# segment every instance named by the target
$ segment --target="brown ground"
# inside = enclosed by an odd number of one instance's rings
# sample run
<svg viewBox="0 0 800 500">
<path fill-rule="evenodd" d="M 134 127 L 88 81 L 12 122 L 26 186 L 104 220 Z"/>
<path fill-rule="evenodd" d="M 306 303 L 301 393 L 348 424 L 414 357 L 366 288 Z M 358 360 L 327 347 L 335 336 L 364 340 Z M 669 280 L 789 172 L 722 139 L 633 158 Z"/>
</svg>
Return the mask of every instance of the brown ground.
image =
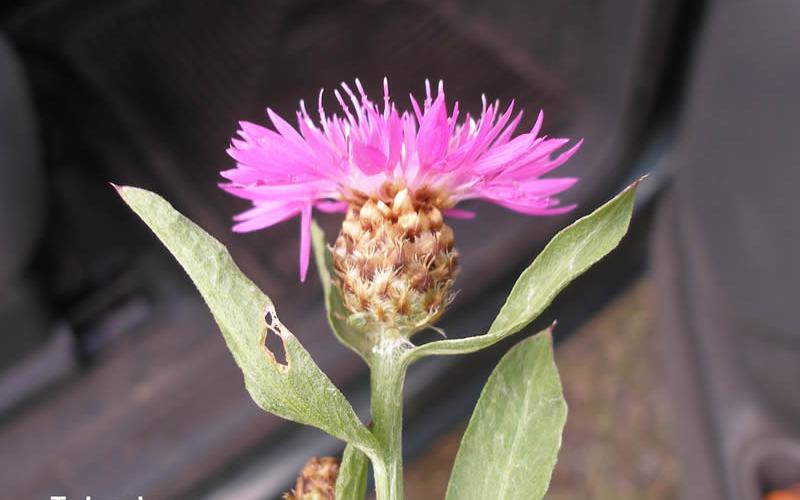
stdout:
<svg viewBox="0 0 800 500">
<path fill-rule="evenodd" d="M 649 284 L 646 280 L 633 287 L 594 318 L 575 335 L 559 346 L 556 355 L 570 409 L 562 448 L 547 498 L 551 500 L 671 500 L 677 497 L 678 467 L 669 445 L 669 406 L 664 389 L 659 386 L 655 369 L 652 340 L 653 305 L 650 298 Z M 463 424 L 452 433 L 439 439 L 424 456 L 406 468 L 406 495 L 409 500 L 425 500 L 444 498 L 448 476 L 464 428 Z"/>
</svg>

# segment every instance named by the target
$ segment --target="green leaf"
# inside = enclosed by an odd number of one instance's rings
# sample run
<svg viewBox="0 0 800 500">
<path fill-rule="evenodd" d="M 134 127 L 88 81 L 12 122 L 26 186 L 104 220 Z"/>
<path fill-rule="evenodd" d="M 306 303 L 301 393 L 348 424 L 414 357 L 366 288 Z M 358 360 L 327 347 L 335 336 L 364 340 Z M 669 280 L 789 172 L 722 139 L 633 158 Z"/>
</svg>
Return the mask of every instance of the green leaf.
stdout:
<svg viewBox="0 0 800 500">
<path fill-rule="evenodd" d="M 441 340 L 428 343 L 414 349 L 408 353 L 409 362 L 424 356 L 469 353 L 485 348 L 519 331 L 538 317 L 541 313 L 567 285 L 616 247 L 629 228 L 638 181 L 628 187 L 614 198 L 590 214 L 578 220 L 558 233 L 546 246 L 533 262 L 519 277 L 497 317 L 486 334 L 464 338 Z"/>
<path fill-rule="evenodd" d="M 448 487 L 446 500 L 482 500 L 493 498 L 508 500 L 540 500 L 547 490 L 561 443 L 561 436 L 567 413 L 558 372 L 553 360 L 552 339 L 550 329 L 517 343 L 503 358 L 493 372 L 483 390 L 460 446 Z"/>
<path fill-rule="evenodd" d="M 237 364 L 243 372 L 246 388 L 255 402 L 265 410 L 287 419 L 317 427 L 368 452 L 374 449 L 374 438 L 365 426 L 361 423 L 347 400 L 320 369 L 292 333 L 280 323 L 270 299 L 249 279 L 240 271 L 223 245 L 177 211 L 161 197 L 148 191 L 130 187 L 116 187 L 122 198 L 147 224 L 183 267 L 207 303 Z M 277 335 L 282 342 L 285 354 L 285 364 L 281 364 L 265 345 L 266 335 Z"/>
<path fill-rule="evenodd" d="M 349 314 L 345 308 L 339 291 L 332 283 L 331 278 L 334 272 L 331 252 L 326 243 L 323 230 L 313 220 L 311 231 L 313 249 L 316 263 L 322 286 L 329 324 L 336 338 L 343 344 L 358 354 L 367 362 L 372 345 L 372 341 L 367 333 L 356 328 L 349 324 L 346 319 Z"/>
<path fill-rule="evenodd" d="M 345 448 L 335 488 L 336 500 L 364 500 L 366 494 L 368 466 L 368 457 L 362 452 L 353 446 L 349 445 Z"/>
</svg>

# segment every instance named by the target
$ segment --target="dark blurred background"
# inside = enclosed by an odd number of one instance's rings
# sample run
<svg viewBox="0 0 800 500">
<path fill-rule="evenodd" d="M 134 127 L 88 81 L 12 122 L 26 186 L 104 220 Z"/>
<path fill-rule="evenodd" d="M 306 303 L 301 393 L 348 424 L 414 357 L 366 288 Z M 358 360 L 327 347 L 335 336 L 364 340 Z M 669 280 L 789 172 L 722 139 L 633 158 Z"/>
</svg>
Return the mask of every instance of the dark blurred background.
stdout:
<svg viewBox="0 0 800 500">
<path fill-rule="evenodd" d="M 246 236 L 230 233 L 230 217 L 246 205 L 217 189 L 218 172 L 233 165 L 224 152 L 240 118 L 263 123 L 266 105 L 291 118 L 299 99 L 313 100 L 319 89 L 358 77 L 373 94 L 386 75 L 398 104 L 408 92 L 422 92 L 424 78 L 444 79 L 449 97 L 474 113 L 480 110 L 480 94 L 516 102 L 528 112 L 523 128 L 544 108 L 546 134 L 586 139 L 581 151 L 560 172 L 582 178 L 564 200 L 580 204 L 575 214 L 533 219 L 478 203 L 476 221 L 453 223 L 462 255 L 461 294 L 441 325 L 453 336 L 473 334 L 488 326 L 516 276 L 556 230 L 595 207 L 637 176 L 647 172 L 630 236 L 612 256 L 573 285 L 542 318 L 542 324 L 558 317 L 562 373 L 579 406 L 570 417 L 625 432 L 628 412 L 606 414 L 578 403 L 603 380 L 613 407 L 638 408 L 645 396 L 657 399 L 650 408 L 671 438 L 654 452 L 645 438 L 628 444 L 635 458 L 621 470 L 646 465 L 671 484 L 668 488 L 574 489 L 563 498 L 622 498 L 753 499 L 800 481 L 800 326 L 792 308 L 798 304 L 800 149 L 796 137 L 800 112 L 800 4 L 792 0 L 399 1 L 115 0 L 8 0 L 0 6 L 0 497 L 35 500 L 57 495 L 100 498 L 277 498 L 311 455 L 340 453 L 341 445 L 318 432 L 265 415 L 252 402 L 208 312 L 176 264 L 109 188 L 108 181 L 154 189 L 227 245 L 240 265 L 277 303 L 282 318 L 367 419 L 366 367 L 327 332 L 319 284 L 297 282 L 297 220 Z M 407 390 L 406 454 L 416 467 L 448 472 L 452 458 L 431 460 L 432 449 L 460 431 L 493 364 L 511 344 L 461 358 L 429 360 L 412 369 Z M 568 379 L 614 345 L 623 353 L 621 363 L 599 364 L 593 373 Z M 559 464 L 578 485 L 598 480 L 576 468 L 568 445 Z M 627 363 L 644 368 L 629 376 L 601 377 Z M 330 235 L 337 231 L 337 217 L 318 216 Z M 620 459 L 614 446 L 602 449 L 601 462 Z M 607 336 L 586 334 L 592 324 L 606 324 Z M 586 441 L 602 444 L 605 434 L 587 432 Z M 680 472 L 660 474 L 673 461 Z M 607 317 L 640 318 L 616 324 Z M 630 349 L 631 339 L 652 348 Z M 422 491 L 409 498 L 436 498 Z"/>
</svg>

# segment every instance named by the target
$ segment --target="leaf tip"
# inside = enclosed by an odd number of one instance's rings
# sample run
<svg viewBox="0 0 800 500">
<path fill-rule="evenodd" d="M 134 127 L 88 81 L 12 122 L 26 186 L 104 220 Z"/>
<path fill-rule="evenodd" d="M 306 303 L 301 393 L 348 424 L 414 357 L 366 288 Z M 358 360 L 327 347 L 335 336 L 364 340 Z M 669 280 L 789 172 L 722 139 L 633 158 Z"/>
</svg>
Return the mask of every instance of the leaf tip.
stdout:
<svg viewBox="0 0 800 500">
<path fill-rule="evenodd" d="M 646 173 L 635 180 L 625 189 L 627 190 L 636 189 L 637 187 L 649 177 L 650 177 L 650 173 Z"/>
<path fill-rule="evenodd" d="M 130 186 L 125 185 L 121 185 L 111 182 L 107 182 L 115 191 L 126 203 L 130 204 L 129 200 L 130 194 L 136 191 L 141 191 L 140 189 Z"/>
<path fill-rule="evenodd" d="M 136 211 L 132 204 L 130 194 L 137 188 L 132 188 L 131 186 L 121 185 L 111 182 L 107 182 L 115 191 L 125 203 Z"/>
<path fill-rule="evenodd" d="M 553 337 L 555 328 L 557 325 L 557 320 L 553 320 L 553 321 L 548 327 L 544 329 L 541 333 L 543 335 L 547 338 L 548 342 L 552 349 L 553 343 Z"/>
<path fill-rule="evenodd" d="M 124 194 L 129 188 L 129 186 L 121 185 L 109 181 L 108 183 L 115 191 L 118 195 L 124 199 L 125 198 Z"/>
</svg>

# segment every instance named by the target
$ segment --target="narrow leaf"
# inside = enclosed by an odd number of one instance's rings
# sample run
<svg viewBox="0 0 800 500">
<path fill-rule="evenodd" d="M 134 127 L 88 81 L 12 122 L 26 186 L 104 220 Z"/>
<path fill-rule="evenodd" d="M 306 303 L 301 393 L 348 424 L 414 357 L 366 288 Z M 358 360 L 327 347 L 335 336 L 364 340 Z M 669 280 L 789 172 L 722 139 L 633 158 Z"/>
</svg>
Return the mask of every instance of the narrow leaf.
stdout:
<svg viewBox="0 0 800 500">
<path fill-rule="evenodd" d="M 558 372 L 553 360 L 551 331 L 547 330 L 516 344 L 503 358 L 493 372 L 483 390 L 460 446 L 448 487 L 446 500 L 482 500 L 493 498 L 508 500 L 540 500 L 547 490 L 561 443 L 561 436 L 567 413 Z"/>
<path fill-rule="evenodd" d="M 464 338 L 441 340 L 425 344 L 409 352 L 410 361 L 429 355 L 459 354 L 477 351 L 493 344 L 519 331 L 536 319 L 564 288 L 617 246 L 628 229 L 634 204 L 637 181 L 628 187 L 614 198 L 590 214 L 578 220 L 558 233 L 546 246 L 533 262 L 519 277 L 497 317 L 486 334 Z"/>
<path fill-rule="evenodd" d="M 337 500 L 364 500 L 366 495 L 368 466 L 368 457 L 362 452 L 353 446 L 349 444 L 345 449 L 340 467 L 335 490 Z"/>
<path fill-rule="evenodd" d="M 331 282 L 334 271 L 331 252 L 326 243 L 324 232 L 313 220 L 311 231 L 314 255 L 323 290 L 329 325 L 337 338 L 340 342 L 367 360 L 371 347 L 371 343 L 366 332 L 361 331 L 349 324 L 346 319 L 349 314 L 345 308 L 339 291 Z"/>
<path fill-rule="evenodd" d="M 246 388 L 255 402 L 265 410 L 287 419 L 317 427 L 366 451 L 373 449 L 374 440 L 371 434 L 361 423 L 347 400 L 320 369 L 292 333 L 280 323 L 270 299 L 249 279 L 240 271 L 223 245 L 173 208 L 170 204 L 156 194 L 138 188 L 118 187 L 118 191 L 126 203 L 142 218 L 183 267 L 201 294 L 212 313 L 237 364 L 243 372 Z M 285 364 L 281 363 L 265 346 L 266 335 L 277 335 L 282 342 L 285 353 Z"/>
</svg>

